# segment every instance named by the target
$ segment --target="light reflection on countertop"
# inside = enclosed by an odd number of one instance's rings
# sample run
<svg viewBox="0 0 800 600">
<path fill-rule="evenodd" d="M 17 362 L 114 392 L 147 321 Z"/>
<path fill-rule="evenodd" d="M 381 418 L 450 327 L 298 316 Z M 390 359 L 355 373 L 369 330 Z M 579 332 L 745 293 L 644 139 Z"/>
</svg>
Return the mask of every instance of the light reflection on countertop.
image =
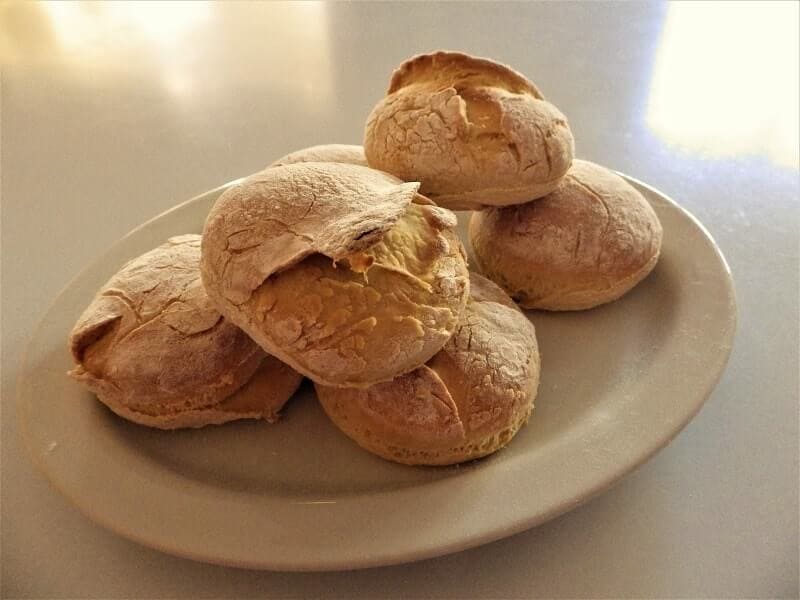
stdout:
<svg viewBox="0 0 800 600">
<path fill-rule="evenodd" d="M 100 3 L 75 3 L 51 1 L 42 2 L 39 6 L 47 14 L 55 34 L 65 51 L 71 51 L 83 58 L 92 56 L 109 61 L 115 59 L 113 55 L 100 56 L 96 54 L 99 48 L 110 50 L 123 46 L 136 46 L 142 43 L 151 44 L 154 52 L 165 52 L 181 48 L 184 36 L 194 30 L 208 28 L 213 4 L 205 1 L 191 1 L 171 3 L 120 1 L 116 2 Z"/>
<path fill-rule="evenodd" d="M 656 55 L 646 119 L 653 131 L 671 145 L 711 158 L 764 155 L 779 165 L 800 167 L 799 140 L 800 47 L 798 43 L 797 26 L 800 15 L 800 2 L 739 2 L 728 5 L 722 11 L 708 2 L 676 2 L 669 5 L 664 28 Z"/>
<path fill-rule="evenodd" d="M 225 79 L 246 81 L 251 78 L 255 87 L 265 86 L 295 103 L 302 110 L 313 112 L 325 107 L 333 91 L 326 4 L 321 2 L 255 3 L 247 7 L 247 19 L 237 19 L 237 29 L 219 27 L 219 23 L 241 15 L 242 6 L 232 13 L 221 10 L 217 3 L 204 1 L 164 2 L 122 0 L 113 2 L 44 2 L 34 5 L 44 15 L 48 26 L 32 32 L 7 24 L 5 58 L 11 62 L 30 59 L 29 50 L 55 45 L 58 49 L 40 54 L 43 60 L 56 60 L 65 65 L 78 77 L 84 76 L 97 86 L 113 85 L 114 80 L 129 79 L 132 73 L 149 76 L 154 72 L 159 75 L 162 89 L 186 110 L 191 110 L 209 94 L 218 93 L 220 68 L 226 70 Z M 292 61 L 275 49 L 292 47 Z M 123 63 L 127 72 L 119 70 Z"/>
</svg>

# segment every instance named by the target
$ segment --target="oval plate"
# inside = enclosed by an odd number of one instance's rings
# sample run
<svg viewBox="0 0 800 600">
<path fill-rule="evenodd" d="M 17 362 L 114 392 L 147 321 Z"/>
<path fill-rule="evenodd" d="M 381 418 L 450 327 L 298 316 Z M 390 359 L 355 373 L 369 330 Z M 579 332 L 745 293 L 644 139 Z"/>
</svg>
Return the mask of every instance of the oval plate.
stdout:
<svg viewBox="0 0 800 600">
<path fill-rule="evenodd" d="M 165 552 L 218 564 L 279 570 L 336 570 L 402 563 L 465 549 L 522 531 L 571 509 L 611 485 L 666 445 L 695 415 L 718 381 L 729 356 L 735 331 L 735 300 L 729 268 L 710 235 L 696 219 L 658 191 L 627 177 L 653 205 L 664 227 L 662 257 L 653 273 L 622 300 L 592 310 L 572 313 L 528 312 L 536 326 L 542 355 L 542 380 L 532 420 L 506 448 L 485 459 L 460 466 L 434 468 L 408 467 L 386 462 L 361 450 L 333 427 L 316 402 L 312 387 L 306 382 L 287 407 L 281 423 L 239 422 L 219 427 L 169 432 L 148 429 L 120 420 L 65 374 L 72 365 L 66 342 L 69 331 L 98 288 L 126 261 L 156 246 L 172 235 L 201 231 L 208 210 L 227 185 L 183 203 L 135 229 L 65 287 L 47 313 L 29 345 L 19 377 L 18 398 L 23 434 L 32 457 L 56 488 L 93 519 L 120 535 Z M 458 215 L 463 236 L 467 214 Z"/>
</svg>

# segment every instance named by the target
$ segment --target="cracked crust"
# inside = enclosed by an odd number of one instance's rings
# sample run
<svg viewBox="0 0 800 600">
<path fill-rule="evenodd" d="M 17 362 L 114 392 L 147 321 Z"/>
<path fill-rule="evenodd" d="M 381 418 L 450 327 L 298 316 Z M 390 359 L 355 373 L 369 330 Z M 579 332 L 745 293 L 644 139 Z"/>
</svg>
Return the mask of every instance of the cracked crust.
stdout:
<svg viewBox="0 0 800 600">
<path fill-rule="evenodd" d="M 330 162 L 359 165 L 364 167 L 368 166 L 363 147 L 359 145 L 328 144 L 324 145 L 318 145 L 302 149 L 288 154 L 270 164 L 268 168 L 298 163 L 315 162 Z"/>
<path fill-rule="evenodd" d="M 586 309 L 615 300 L 625 294 L 650 273 L 658 260 L 662 238 L 662 228 L 656 214 L 641 194 L 618 175 L 596 164 L 576 159 L 566 177 L 556 191 L 532 203 L 504 208 L 494 208 L 474 213 L 470 221 L 469 232 L 476 262 L 482 273 L 500 285 L 524 307 L 551 310 L 575 310 Z"/>
<path fill-rule="evenodd" d="M 440 350 L 456 326 L 469 292 L 465 253 L 455 231 L 455 216 L 416 194 L 417 183 L 403 183 L 390 175 L 364 167 L 333 163 L 302 163 L 266 169 L 222 195 L 209 215 L 203 235 L 201 270 L 206 290 L 221 312 L 258 342 L 262 347 L 313 380 L 331 386 L 368 386 L 414 369 Z"/>
<path fill-rule="evenodd" d="M 420 191 L 440 205 L 452 209 L 476 209 L 486 206 L 502 206 L 527 202 L 545 195 L 555 188 L 570 166 L 574 153 L 574 141 L 566 119 L 556 107 L 546 101 L 533 83 L 511 68 L 489 60 L 451 52 L 437 52 L 408 59 L 394 72 L 387 94 L 372 111 L 366 125 L 364 150 L 370 166 L 393 174 L 406 181 L 421 181 Z"/>
<path fill-rule="evenodd" d="M 101 401 L 118 414 L 134 422 L 163 429 L 201 426 L 243 418 L 263 418 L 274 422 L 280 409 L 299 385 L 302 377 L 272 357 L 267 356 L 246 334 L 224 319 L 211 303 L 199 279 L 200 235 L 185 235 L 172 238 L 165 244 L 129 262 L 104 285 L 73 328 L 68 343 L 76 365 L 69 374 L 96 394 Z"/>
<path fill-rule="evenodd" d="M 315 384 L 320 403 L 335 425 L 362 447 L 389 460 L 412 465 L 447 465 L 486 456 L 508 443 L 530 416 L 539 383 L 540 362 L 534 326 L 501 289 L 480 275 L 472 274 L 470 296 L 458 327 L 449 341 L 427 364 L 404 376 L 364 389 L 336 389 Z"/>
</svg>

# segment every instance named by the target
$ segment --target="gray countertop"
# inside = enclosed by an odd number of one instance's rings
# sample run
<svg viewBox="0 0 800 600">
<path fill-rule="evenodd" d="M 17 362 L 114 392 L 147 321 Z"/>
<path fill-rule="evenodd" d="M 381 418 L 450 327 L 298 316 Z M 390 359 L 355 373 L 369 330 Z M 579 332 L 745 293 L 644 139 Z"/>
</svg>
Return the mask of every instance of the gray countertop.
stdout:
<svg viewBox="0 0 800 600">
<path fill-rule="evenodd" d="M 787 2 L 774 5 L 655 4 L 201 4 L 169 5 L 7 4 L 0 7 L 2 93 L 2 597 L 93 598 L 166 597 L 798 597 L 798 79 L 798 4 Z M 736 342 L 726 373 L 702 411 L 670 446 L 611 490 L 578 509 L 528 532 L 465 552 L 408 565 L 344 573 L 290 574 L 227 569 L 167 556 L 118 537 L 83 517 L 34 470 L 17 434 L 14 384 L 21 354 L 37 322 L 56 295 L 77 272 L 133 227 L 180 201 L 262 167 L 287 151 L 322 142 L 359 143 L 366 115 L 385 89 L 391 70 L 407 55 L 438 48 L 457 49 L 507 62 L 529 76 L 569 118 L 580 156 L 635 176 L 674 198 L 704 222 L 729 261 L 736 286 L 739 315 Z"/>
</svg>

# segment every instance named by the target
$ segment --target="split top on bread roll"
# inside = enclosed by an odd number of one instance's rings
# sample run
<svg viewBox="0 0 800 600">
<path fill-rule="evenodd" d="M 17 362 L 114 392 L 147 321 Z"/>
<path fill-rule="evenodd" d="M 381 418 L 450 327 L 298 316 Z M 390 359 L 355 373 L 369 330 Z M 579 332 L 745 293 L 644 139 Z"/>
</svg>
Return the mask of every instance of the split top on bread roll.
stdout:
<svg viewBox="0 0 800 600">
<path fill-rule="evenodd" d="M 120 416 L 141 424 L 164 429 L 205 426 L 243 418 L 263 418 L 271 422 L 278 418 L 278 412 L 300 384 L 301 376 L 273 357 L 269 356 L 243 332 L 222 317 L 209 300 L 199 278 L 200 235 L 185 235 L 172 238 L 165 244 L 129 262 L 105 284 L 75 325 L 69 339 L 70 349 L 76 364 L 70 375 L 97 394 L 98 398 Z"/>
<path fill-rule="evenodd" d="M 456 217 L 417 194 L 418 183 L 403 183 L 392 176 L 363 166 L 334 163 L 301 163 L 266 169 L 224 192 L 210 212 L 204 229 L 201 268 L 204 285 L 218 309 L 264 348 L 316 382 L 332 386 L 365 387 L 415 369 L 440 350 L 454 330 L 466 302 L 469 283 L 464 251 L 455 231 Z"/>
<path fill-rule="evenodd" d="M 524 307 L 552 310 L 571 310 L 586 309 L 617 299 L 631 289 L 651 272 L 658 260 L 662 239 L 662 227 L 655 213 L 643 196 L 620 176 L 605 168 L 587 161 L 575 160 L 565 179 L 553 193 L 529 203 L 511 207 L 489 209 L 472 214 L 469 231 L 475 259 L 482 273 L 500 285 Z"/>
<path fill-rule="evenodd" d="M 332 162 L 367 166 L 367 163 L 362 146 L 356 145 L 331 144 L 308 147 L 288 154 L 274 161 L 269 167 L 274 167 L 297 163 L 314 162 Z"/>
<path fill-rule="evenodd" d="M 400 65 L 393 74 L 387 94 L 374 108 L 367 121 L 363 148 L 370 166 L 393 174 L 404 180 L 422 182 L 420 191 L 440 205 L 452 209 L 475 209 L 487 206 L 523 203 L 542 196 L 553 190 L 570 166 L 574 152 L 573 138 L 565 116 L 545 99 L 532 82 L 509 67 L 489 60 L 455 52 L 439 52 L 412 57 Z"/>
<path fill-rule="evenodd" d="M 466 461 L 487 455 L 506 445 L 527 420 L 532 410 L 539 382 L 540 362 L 534 327 L 502 290 L 481 276 L 472 273 L 469 299 L 459 326 L 444 348 L 423 366 L 394 380 L 364 389 L 338 389 L 315 384 L 320 402 L 334 424 L 363 448 L 389 460 L 412 465 L 444 465 Z"/>
</svg>

